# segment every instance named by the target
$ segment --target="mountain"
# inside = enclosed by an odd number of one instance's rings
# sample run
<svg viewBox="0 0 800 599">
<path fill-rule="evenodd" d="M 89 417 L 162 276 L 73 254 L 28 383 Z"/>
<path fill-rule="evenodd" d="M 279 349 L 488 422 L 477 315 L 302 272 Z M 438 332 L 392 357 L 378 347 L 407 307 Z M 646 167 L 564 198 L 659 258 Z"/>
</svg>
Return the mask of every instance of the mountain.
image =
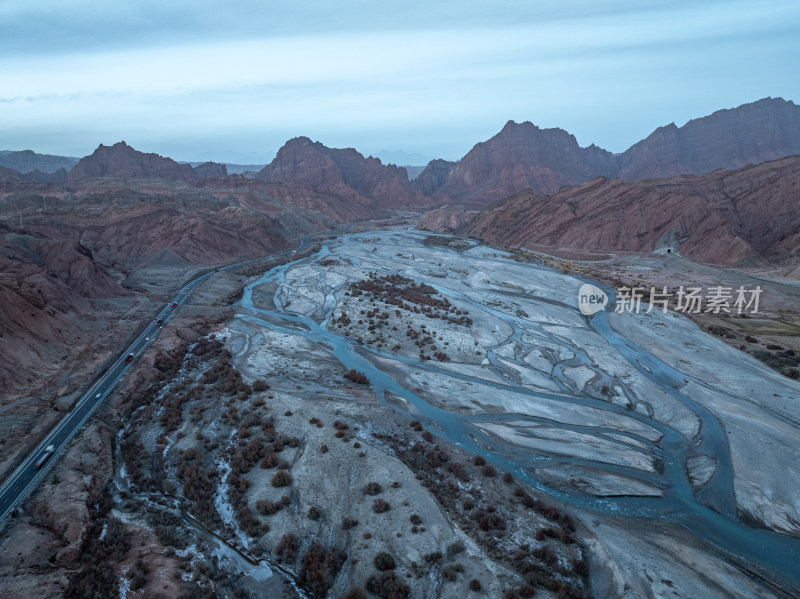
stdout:
<svg viewBox="0 0 800 599">
<path fill-rule="evenodd" d="M 23 173 L 13 169 L 0 166 L 0 189 L 8 187 L 14 188 L 16 191 L 29 190 L 35 190 L 41 187 L 41 184 L 48 184 L 63 185 L 67 178 L 67 171 L 60 169 L 54 172 L 49 173 L 36 170 Z"/>
<path fill-rule="evenodd" d="M 377 209 L 419 205 L 428 203 L 428 198 L 410 183 L 405 169 L 392 165 L 383 165 L 379 158 L 370 157 L 366 158 L 354 149 L 331 149 L 318 142 L 312 142 L 308 137 L 299 137 L 290 140 L 279 150 L 274 160 L 260 171 L 256 178 L 263 181 L 289 183 L 332 193 L 347 201 Z"/>
<path fill-rule="evenodd" d="M 619 156 L 592 145 L 582 149 L 572 135 L 560 129 L 541 129 L 528 122 L 520 123 L 509 121 L 497 135 L 477 145 L 458 161 L 433 160 L 413 182 L 421 192 L 437 200 L 462 204 L 468 207 L 484 207 L 495 201 L 526 189 L 539 193 L 554 193 L 565 185 L 579 185 L 599 176 L 630 181 L 645 178 L 668 177 L 684 174 L 700 174 L 720 168 L 732 169 L 800 153 L 800 106 L 780 98 L 768 98 L 690 121 L 680 128 L 672 124 L 658 129 Z"/>
<path fill-rule="evenodd" d="M 433 197 L 472 206 L 482 206 L 526 188 L 539 192 L 555 191 L 563 185 L 577 185 L 598 175 L 614 176 L 617 169 L 616 160 L 611 153 L 593 145 L 581 149 L 574 136 L 561 129 L 541 129 L 529 122 L 517 123 L 509 121 L 498 134 L 485 142 L 478 143 L 465 156 L 455 163 L 439 160 L 434 161 L 414 180 L 414 184 L 425 193 Z"/>
<path fill-rule="evenodd" d="M 122 141 L 110 146 L 101 145 L 90 155 L 81 159 L 69 173 L 67 183 L 73 188 L 82 184 L 89 179 L 98 178 L 110 178 L 129 179 L 142 178 L 193 183 L 208 177 L 222 178 L 228 175 L 224 165 L 207 162 L 194 168 L 188 164 L 182 164 L 154 153 L 141 153 Z"/>
<path fill-rule="evenodd" d="M 725 265 L 738 265 L 795 260 L 800 247 L 800 157 L 793 156 L 733 171 L 719 170 L 700 175 L 684 175 L 670 178 L 629 182 L 599 177 L 587 183 L 552 194 L 539 194 L 529 191 L 521 192 L 481 213 L 459 230 L 461 234 L 476 236 L 492 243 L 507 247 L 523 247 L 535 245 L 593 250 L 646 252 L 667 248 L 703 262 Z"/>
<path fill-rule="evenodd" d="M 680 174 L 700 174 L 720 168 L 737 168 L 800 153 L 800 106 L 780 98 L 767 98 L 733 109 L 720 110 L 709 116 L 692 120 L 677 128 L 674 123 L 659 128 L 645 139 L 633 145 L 618 158 L 619 167 L 618 176 L 627 181 L 645 178 L 668 177 Z"/>
<path fill-rule="evenodd" d="M 78 162 L 77 158 L 34 153 L 31 149 L 21 151 L 0 151 L 0 166 L 16 170 L 21 173 L 27 173 L 31 171 L 37 170 L 43 173 L 53 173 L 61 169 L 69 170 Z"/>
</svg>

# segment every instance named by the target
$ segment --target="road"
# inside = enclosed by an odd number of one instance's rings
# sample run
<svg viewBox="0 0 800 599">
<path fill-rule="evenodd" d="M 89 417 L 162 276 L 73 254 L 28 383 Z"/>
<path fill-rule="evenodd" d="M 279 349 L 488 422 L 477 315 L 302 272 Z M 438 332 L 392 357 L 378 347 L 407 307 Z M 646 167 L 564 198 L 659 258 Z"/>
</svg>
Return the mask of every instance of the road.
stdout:
<svg viewBox="0 0 800 599">
<path fill-rule="evenodd" d="M 4 520 L 31 491 L 45 475 L 58 456 L 106 398 L 137 359 L 153 341 L 160 328 L 156 322 L 163 320 L 162 327 L 177 312 L 195 288 L 207 280 L 215 273 L 236 268 L 268 258 L 277 258 L 290 255 L 306 248 L 311 235 L 302 238 L 298 247 L 294 250 L 288 250 L 268 256 L 244 261 L 219 268 L 197 277 L 182 287 L 138 337 L 123 351 L 112 365 L 90 388 L 38 446 L 14 472 L 0 489 L 0 523 Z M 34 465 L 49 445 L 54 445 L 54 450 L 44 465 L 37 469 Z M 132 363 L 125 363 L 129 355 L 133 355 Z"/>
</svg>

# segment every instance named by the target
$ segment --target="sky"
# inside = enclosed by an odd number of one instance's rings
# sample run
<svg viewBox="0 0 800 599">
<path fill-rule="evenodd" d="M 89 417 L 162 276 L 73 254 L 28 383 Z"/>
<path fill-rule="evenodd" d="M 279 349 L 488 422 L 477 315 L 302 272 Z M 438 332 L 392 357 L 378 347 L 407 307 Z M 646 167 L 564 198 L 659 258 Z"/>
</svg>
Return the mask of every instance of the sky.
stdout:
<svg viewBox="0 0 800 599">
<path fill-rule="evenodd" d="M 0 4 L 0 150 L 31 149 L 38 152 L 79 157 L 89 154 L 99 145 L 124 140 L 137 149 L 187 161 L 211 160 L 250 164 L 266 164 L 287 139 L 303 135 L 332 147 L 354 147 L 364 154 L 406 164 L 423 164 L 432 158 L 459 159 L 476 143 L 494 136 L 508 120 L 566 129 L 584 146 L 594 144 L 619 153 L 660 126 L 688 120 L 770 96 L 800 102 L 800 3 L 796 0 L 652 0 L 408 1 L 347 0 L 319 2 L 256 0 L 114 0 L 3 0 Z"/>
</svg>

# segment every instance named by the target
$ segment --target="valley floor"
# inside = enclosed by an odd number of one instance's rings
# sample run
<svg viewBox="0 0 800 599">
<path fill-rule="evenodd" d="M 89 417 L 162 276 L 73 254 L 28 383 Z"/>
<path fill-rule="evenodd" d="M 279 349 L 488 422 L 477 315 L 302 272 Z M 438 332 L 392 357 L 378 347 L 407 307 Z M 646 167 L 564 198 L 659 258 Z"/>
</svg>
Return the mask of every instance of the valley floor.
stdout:
<svg viewBox="0 0 800 599">
<path fill-rule="evenodd" d="M 794 566 L 800 558 L 800 386 L 676 313 L 616 314 L 612 308 L 584 318 L 576 307 L 583 272 L 561 272 L 528 259 L 469 241 L 407 230 L 355 233 L 324 242 L 320 251 L 245 279 L 242 297 L 229 306 L 217 305 L 243 282 L 231 273 L 213 279 L 157 342 L 159 353 L 140 363 L 107 416 L 91 424 L 18 517 L 5 525 L 0 552 L 0 586 L 3 596 L 58 596 L 104 585 L 112 596 L 481 597 L 659 597 L 782 597 L 800 590 Z"/>
</svg>

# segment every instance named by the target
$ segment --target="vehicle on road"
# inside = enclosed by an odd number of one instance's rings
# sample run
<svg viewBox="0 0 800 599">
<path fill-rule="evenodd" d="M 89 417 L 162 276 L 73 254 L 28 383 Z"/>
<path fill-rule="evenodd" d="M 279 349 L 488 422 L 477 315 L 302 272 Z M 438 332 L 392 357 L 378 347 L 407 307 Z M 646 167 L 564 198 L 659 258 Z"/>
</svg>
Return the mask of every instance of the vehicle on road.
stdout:
<svg viewBox="0 0 800 599">
<path fill-rule="evenodd" d="M 95 397 L 97 398 L 95 399 L 99 399 L 101 397 L 102 393 L 97 393 Z"/>
<path fill-rule="evenodd" d="M 178 308 L 177 307 L 178 304 L 177 303 L 173 303 L 172 305 L 172 309 Z"/>
<path fill-rule="evenodd" d="M 34 466 L 37 469 L 41 468 L 49 458 L 50 458 L 54 451 L 54 445 L 51 444 L 47 446 L 41 456 L 36 462 Z"/>
<path fill-rule="evenodd" d="M 163 319 L 159 319 L 156 324 L 157 327 L 161 327 L 163 323 Z"/>
<path fill-rule="evenodd" d="M 126 365 L 131 363 L 134 357 L 133 353 L 129 354 L 125 361 L 125 363 Z"/>
</svg>

